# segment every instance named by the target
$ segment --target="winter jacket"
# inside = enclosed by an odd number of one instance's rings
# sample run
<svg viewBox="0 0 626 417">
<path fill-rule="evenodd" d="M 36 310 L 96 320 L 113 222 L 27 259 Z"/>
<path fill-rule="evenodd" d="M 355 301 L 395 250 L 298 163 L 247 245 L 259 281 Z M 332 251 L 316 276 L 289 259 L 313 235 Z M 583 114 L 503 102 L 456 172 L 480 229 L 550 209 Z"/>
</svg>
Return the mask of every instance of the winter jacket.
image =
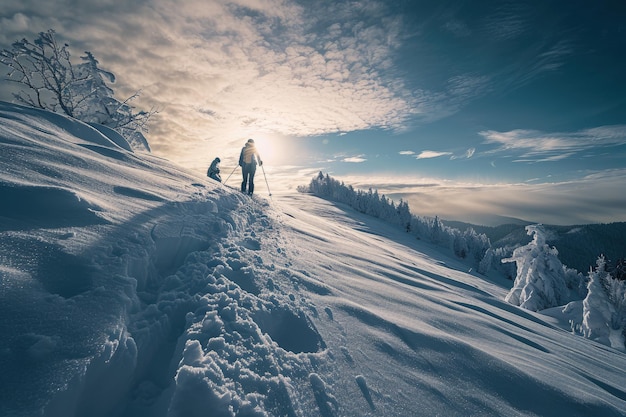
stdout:
<svg viewBox="0 0 626 417">
<path fill-rule="evenodd" d="M 262 162 L 259 155 L 255 145 L 252 143 L 247 143 L 242 149 L 240 155 L 239 161 L 239 165 L 242 166 L 245 164 L 252 164 L 256 165 L 257 163 L 262 166 Z"/>
<path fill-rule="evenodd" d="M 207 175 L 209 177 L 221 182 L 220 170 L 219 165 L 220 160 L 217 157 L 211 164 L 208 170 Z"/>
</svg>

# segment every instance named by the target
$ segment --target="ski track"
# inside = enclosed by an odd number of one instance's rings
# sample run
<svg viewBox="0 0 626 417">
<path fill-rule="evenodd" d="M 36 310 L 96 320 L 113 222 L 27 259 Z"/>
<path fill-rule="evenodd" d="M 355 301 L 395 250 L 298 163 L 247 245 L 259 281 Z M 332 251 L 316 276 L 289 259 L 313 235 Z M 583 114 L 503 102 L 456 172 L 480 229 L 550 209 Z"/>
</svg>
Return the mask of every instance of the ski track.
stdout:
<svg viewBox="0 0 626 417">
<path fill-rule="evenodd" d="M 163 326 L 163 317 L 167 318 L 163 337 L 169 346 L 145 358 L 143 368 L 148 370 L 145 378 L 135 384 L 136 399 L 131 402 L 125 415 L 148 415 L 160 409 L 162 401 L 169 402 L 176 415 L 185 415 L 186 404 L 199 402 L 219 415 L 242 414 L 262 409 L 273 415 L 303 415 L 305 409 L 314 409 L 313 398 L 319 406 L 321 387 L 313 385 L 314 363 L 323 359 L 326 354 L 323 340 L 301 307 L 302 298 L 282 286 L 290 281 L 279 278 L 288 276 L 276 263 L 290 263 L 280 248 L 269 250 L 262 240 L 279 241 L 279 236 L 273 236 L 271 221 L 265 212 L 269 204 L 257 198 L 240 197 L 234 214 L 226 215 L 227 232 L 223 239 L 215 239 L 215 234 L 205 241 L 197 236 L 199 224 L 206 228 L 209 222 L 192 217 L 184 220 L 172 219 L 173 225 L 163 218 L 151 233 L 156 245 L 157 263 L 161 269 L 181 264 L 149 298 L 156 299 L 146 310 L 157 309 L 163 315 L 140 309 L 130 317 L 129 330 L 138 345 L 151 346 L 151 342 L 139 340 L 143 331 L 149 337 L 154 337 L 154 327 Z M 175 373 L 176 386 L 167 383 Z M 165 366 L 170 358 L 168 369 L 154 370 Z M 166 252 L 171 259 L 163 260 Z M 199 377 L 204 384 L 198 387 Z"/>
</svg>

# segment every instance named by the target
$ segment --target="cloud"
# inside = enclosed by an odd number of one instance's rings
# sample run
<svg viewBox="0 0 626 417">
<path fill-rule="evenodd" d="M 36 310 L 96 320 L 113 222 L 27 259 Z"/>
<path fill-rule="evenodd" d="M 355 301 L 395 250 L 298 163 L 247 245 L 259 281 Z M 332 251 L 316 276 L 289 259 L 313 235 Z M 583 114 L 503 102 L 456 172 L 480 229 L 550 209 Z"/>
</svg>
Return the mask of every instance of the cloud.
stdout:
<svg viewBox="0 0 626 417">
<path fill-rule="evenodd" d="M 433 121 L 456 113 L 472 101 L 493 94 L 503 95 L 526 85 L 547 73 L 553 72 L 561 68 L 565 62 L 575 51 L 573 45 L 576 43 L 564 35 L 561 25 L 557 22 L 538 37 L 536 33 L 538 22 L 546 18 L 545 9 L 527 5 L 519 2 L 504 2 L 488 8 L 486 13 L 474 18 L 468 8 L 461 6 L 446 8 L 442 7 L 441 17 L 443 21 L 440 27 L 446 32 L 453 34 L 457 39 L 453 45 L 459 45 L 460 51 L 455 50 L 454 65 L 449 68 L 444 66 L 435 66 L 436 74 L 431 75 L 436 78 L 447 77 L 445 82 L 438 89 L 431 84 L 431 91 L 421 91 L 424 97 L 428 97 L 420 114 L 426 121 Z M 436 54 L 431 59 L 446 61 L 450 57 Z M 480 62 L 489 63 L 485 65 L 476 65 Z M 467 48 L 468 41 L 472 48 Z"/>
<path fill-rule="evenodd" d="M 471 158 L 474 154 L 476 150 L 475 148 L 469 148 L 461 155 L 455 155 L 451 152 L 437 151 L 426 150 L 421 152 L 418 154 L 412 151 L 400 151 L 399 154 L 402 155 L 408 155 L 413 156 L 417 159 L 429 159 L 436 158 L 444 156 L 450 156 L 450 160 L 461 159 L 467 159 Z"/>
<path fill-rule="evenodd" d="M 342 159 L 343 162 L 356 163 L 361 163 L 367 161 L 367 159 L 362 156 L 364 155 L 358 155 L 360 156 L 348 157 Z"/>
<path fill-rule="evenodd" d="M 4 17 L 0 19 L 0 24 L 5 32 L 9 33 L 22 33 L 28 30 L 30 19 L 24 14 L 18 12 L 8 19 Z M 12 39 L 4 39 L 4 43 L 9 43 Z"/>
<path fill-rule="evenodd" d="M 475 154 L 476 150 L 475 148 L 469 148 L 461 155 L 455 155 L 451 156 L 450 160 L 461 159 L 469 159 Z"/>
<path fill-rule="evenodd" d="M 491 87 L 490 83 L 491 81 L 490 77 L 486 75 L 475 74 L 467 73 L 469 74 L 456 75 L 448 79 L 447 84 L 447 91 L 450 100 L 454 102 L 458 105 L 463 104 L 471 99 L 485 95 L 489 91 Z"/>
<path fill-rule="evenodd" d="M 517 162 L 543 162 L 561 160 L 583 152 L 597 151 L 599 149 L 626 145 L 626 125 L 611 125 L 581 130 L 574 132 L 560 132 L 550 133 L 533 130 L 516 130 L 501 132 L 493 130 L 478 132 L 484 139 L 484 143 L 496 146 L 487 153 L 519 153 L 520 157 Z"/>
<path fill-rule="evenodd" d="M 496 7 L 494 11 L 484 19 L 484 25 L 482 29 L 487 33 L 489 37 L 498 41 L 513 39 L 521 35 L 529 29 L 530 25 L 530 11 L 527 6 L 516 2 L 507 2 Z"/>
<path fill-rule="evenodd" d="M 460 20 L 454 18 L 447 21 L 442 26 L 444 30 L 448 31 L 457 37 L 461 38 L 469 36 L 473 32 L 469 28 L 466 23 Z"/>
<path fill-rule="evenodd" d="M 402 199 L 408 202 L 412 213 L 419 216 L 438 216 L 445 219 L 479 222 L 489 218 L 510 217 L 541 223 L 567 225 L 626 221 L 626 212 L 622 209 L 626 204 L 626 196 L 623 192 L 623 185 L 626 181 L 626 169 L 609 170 L 589 172 L 578 179 L 569 181 L 533 183 L 479 183 L 463 182 L 433 178 L 408 176 L 344 176 L 336 178 L 361 190 L 374 189 L 395 201 Z"/>
<path fill-rule="evenodd" d="M 435 158 L 448 155 L 452 155 L 452 153 L 450 152 L 440 152 L 434 151 L 427 150 L 420 152 L 416 157 L 416 159 L 426 159 Z"/>
<path fill-rule="evenodd" d="M 427 188 L 432 189 L 439 187 L 446 184 L 446 180 L 427 177 L 417 177 L 413 175 L 409 176 L 395 175 L 388 175 L 380 174 L 373 177 L 371 175 L 348 174 L 334 177 L 348 185 L 352 185 L 356 189 L 366 190 L 370 188 L 379 190 L 383 194 L 387 195 L 397 193 L 416 193 L 422 191 Z M 330 173 L 331 177 L 334 174 Z"/>
<path fill-rule="evenodd" d="M 117 81 L 113 88 L 121 99 L 141 90 L 143 95 L 133 103 L 139 108 L 157 107 L 160 111 L 148 136 L 154 152 L 186 165 L 198 164 L 198 150 L 208 152 L 212 149 L 234 153 L 243 138 L 261 134 L 305 136 L 379 128 L 386 129 L 402 129 L 409 118 L 419 111 L 411 93 L 392 69 L 393 55 L 402 42 L 402 17 L 393 15 L 383 2 L 372 0 L 355 3 L 329 2 L 313 7 L 302 7 L 297 2 L 282 0 L 191 1 L 149 0 L 119 4 L 112 1 L 71 3 L 67 0 L 36 1 L 24 0 L 3 5 L 4 22 L 11 23 L 12 33 L 3 33 L 7 43 L 30 34 L 22 32 L 27 23 L 33 34 L 54 27 L 61 39 L 69 41 L 74 56 L 89 49 L 100 62 L 100 66 L 117 74 Z"/>
<path fill-rule="evenodd" d="M 556 155 L 549 156 L 544 158 L 536 159 L 516 159 L 512 161 L 514 162 L 526 162 L 530 163 L 547 162 L 553 162 L 557 161 L 564 160 L 576 154 L 574 153 L 576 152 L 572 152 L 568 153 L 564 153 Z"/>
<path fill-rule="evenodd" d="M 569 39 L 560 39 L 556 41 L 547 40 L 527 46 L 522 53 L 515 54 L 515 57 L 521 56 L 524 59 L 514 59 L 509 62 L 504 63 L 490 76 L 495 84 L 493 88 L 502 92 L 515 90 L 527 85 L 548 73 L 556 71 L 563 66 L 567 58 L 574 54 L 574 49 Z"/>
</svg>

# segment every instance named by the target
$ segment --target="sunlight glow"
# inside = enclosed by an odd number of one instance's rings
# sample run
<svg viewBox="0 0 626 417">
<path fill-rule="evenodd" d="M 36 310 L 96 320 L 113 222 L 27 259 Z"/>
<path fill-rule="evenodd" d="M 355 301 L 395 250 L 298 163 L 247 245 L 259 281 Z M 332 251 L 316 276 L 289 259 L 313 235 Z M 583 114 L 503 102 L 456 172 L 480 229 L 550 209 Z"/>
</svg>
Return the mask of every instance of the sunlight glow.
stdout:
<svg viewBox="0 0 626 417">
<path fill-rule="evenodd" d="M 265 135 L 261 137 L 253 137 L 258 151 L 261 158 L 264 163 L 273 164 L 277 158 L 277 154 L 278 150 L 274 145 L 274 141 Z"/>
<path fill-rule="evenodd" d="M 297 161 L 306 154 L 300 142 L 294 138 L 274 133 L 264 132 L 258 135 L 253 134 L 249 137 L 254 139 L 260 156 L 263 161 L 266 168 L 270 166 L 274 167 L 281 166 L 292 165 L 297 164 Z"/>
</svg>

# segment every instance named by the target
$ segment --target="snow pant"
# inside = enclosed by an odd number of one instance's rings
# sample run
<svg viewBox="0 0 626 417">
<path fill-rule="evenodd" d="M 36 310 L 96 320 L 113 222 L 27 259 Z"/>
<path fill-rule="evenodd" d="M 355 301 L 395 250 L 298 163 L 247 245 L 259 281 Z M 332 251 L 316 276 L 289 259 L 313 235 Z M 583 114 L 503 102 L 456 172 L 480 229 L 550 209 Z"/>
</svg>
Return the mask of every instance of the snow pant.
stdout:
<svg viewBox="0 0 626 417">
<path fill-rule="evenodd" d="M 243 181 L 241 187 L 241 191 L 245 193 L 253 194 L 254 190 L 254 178 L 256 170 L 256 164 L 252 163 L 248 164 L 244 163 L 242 167 Z"/>
</svg>

